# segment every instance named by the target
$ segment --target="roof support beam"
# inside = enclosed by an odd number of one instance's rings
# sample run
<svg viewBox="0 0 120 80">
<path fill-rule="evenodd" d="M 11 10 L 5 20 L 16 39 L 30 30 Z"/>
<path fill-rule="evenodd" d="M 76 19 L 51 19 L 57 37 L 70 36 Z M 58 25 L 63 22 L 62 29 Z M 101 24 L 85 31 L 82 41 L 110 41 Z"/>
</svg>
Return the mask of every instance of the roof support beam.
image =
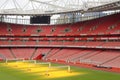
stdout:
<svg viewBox="0 0 120 80">
<path fill-rule="evenodd" d="M 53 7 L 58 8 L 65 10 L 71 10 L 71 9 L 64 7 L 56 5 L 50 4 L 51 3 L 44 2 L 37 0 L 31 0 L 29 1 L 38 2 L 39 3 L 48 5 Z"/>
</svg>

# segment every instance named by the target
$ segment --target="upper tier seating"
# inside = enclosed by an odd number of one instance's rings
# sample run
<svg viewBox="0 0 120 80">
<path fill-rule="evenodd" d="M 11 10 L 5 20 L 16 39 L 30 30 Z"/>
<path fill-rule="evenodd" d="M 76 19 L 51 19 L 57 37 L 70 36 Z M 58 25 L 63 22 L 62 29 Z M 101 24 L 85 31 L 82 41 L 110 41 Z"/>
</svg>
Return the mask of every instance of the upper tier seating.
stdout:
<svg viewBox="0 0 120 80">
<path fill-rule="evenodd" d="M 118 34 L 120 33 L 120 23 L 119 16 L 120 18 L 120 13 L 116 14 L 108 16 L 107 16 L 100 18 L 88 21 L 80 22 L 72 24 L 56 25 L 42 26 L 26 25 L 10 24 L 4 23 L 0 23 L 0 35 L 11 35 L 15 36 L 13 35 L 24 36 L 35 36 L 39 35 L 44 36 L 57 36 L 74 35 L 72 36 L 76 35 L 85 34 L 89 35 L 93 34 L 91 35 L 103 34 L 107 34 L 111 33 Z"/>
</svg>

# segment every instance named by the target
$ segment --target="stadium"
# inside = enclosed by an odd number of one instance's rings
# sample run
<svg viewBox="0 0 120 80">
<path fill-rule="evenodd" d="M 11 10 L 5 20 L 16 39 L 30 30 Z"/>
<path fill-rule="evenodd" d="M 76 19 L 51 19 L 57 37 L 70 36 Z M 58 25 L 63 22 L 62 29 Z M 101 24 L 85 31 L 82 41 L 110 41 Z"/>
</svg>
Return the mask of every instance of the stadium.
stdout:
<svg viewBox="0 0 120 80">
<path fill-rule="evenodd" d="M 0 0 L 0 80 L 120 80 L 120 0 Z"/>
</svg>

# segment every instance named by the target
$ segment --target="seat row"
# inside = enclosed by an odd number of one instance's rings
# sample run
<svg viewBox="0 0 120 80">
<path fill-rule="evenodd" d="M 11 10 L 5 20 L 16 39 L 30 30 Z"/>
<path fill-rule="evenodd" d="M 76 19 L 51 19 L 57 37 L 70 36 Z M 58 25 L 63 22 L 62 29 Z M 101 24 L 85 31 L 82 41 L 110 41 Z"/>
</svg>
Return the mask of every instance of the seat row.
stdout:
<svg viewBox="0 0 120 80">
<path fill-rule="evenodd" d="M 67 46 L 65 45 L 70 46 L 79 46 L 94 47 L 120 47 L 120 41 L 0 41 L 0 45 L 2 46 L 6 45 L 10 46 L 13 45 L 36 45 L 34 46 L 38 45 L 36 46 L 41 45 L 51 45 L 52 46 L 56 45 Z"/>
</svg>

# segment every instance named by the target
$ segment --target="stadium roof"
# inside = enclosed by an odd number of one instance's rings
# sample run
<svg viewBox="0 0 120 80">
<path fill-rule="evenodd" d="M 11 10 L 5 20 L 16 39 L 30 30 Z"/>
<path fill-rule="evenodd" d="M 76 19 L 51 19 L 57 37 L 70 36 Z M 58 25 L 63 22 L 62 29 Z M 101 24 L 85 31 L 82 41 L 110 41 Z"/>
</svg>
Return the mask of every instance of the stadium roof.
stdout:
<svg viewBox="0 0 120 80">
<path fill-rule="evenodd" d="M 56 13 L 67 12 L 81 10 L 85 10 L 85 11 L 89 9 L 90 8 L 91 8 L 107 4 L 113 3 L 118 1 L 120 0 L 0 0 L 0 14 L 22 14 L 20 15 L 25 14 L 47 14 Z M 120 6 L 119 4 L 118 6 Z"/>
</svg>

